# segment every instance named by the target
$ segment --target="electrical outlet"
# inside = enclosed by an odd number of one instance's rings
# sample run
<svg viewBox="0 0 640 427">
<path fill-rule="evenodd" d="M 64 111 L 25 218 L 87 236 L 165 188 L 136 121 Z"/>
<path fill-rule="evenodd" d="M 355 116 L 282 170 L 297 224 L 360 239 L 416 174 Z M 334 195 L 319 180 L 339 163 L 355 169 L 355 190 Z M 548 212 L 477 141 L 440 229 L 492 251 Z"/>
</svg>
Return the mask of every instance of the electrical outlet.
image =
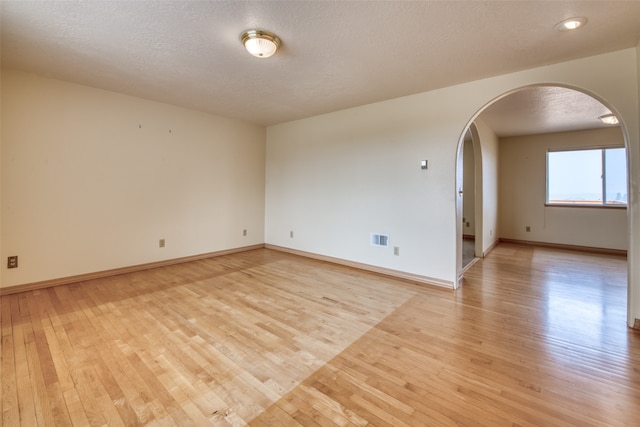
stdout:
<svg viewBox="0 0 640 427">
<path fill-rule="evenodd" d="M 290 238 L 293 238 L 294 236 L 294 232 L 292 231 L 290 231 Z"/>
<path fill-rule="evenodd" d="M 395 256 L 399 256 L 399 247 L 395 246 L 393 249 L 394 254 Z"/>
<path fill-rule="evenodd" d="M 159 246 L 160 248 L 164 248 L 165 246 L 165 239 L 160 239 L 159 242 Z"/>
<path fill-rule="evenodd" d="M 7 268 L 17 268 L 18 266 L 18 256 L 9 256 L 8 259 L 7 264 Z"/>
<path fill-rule="evenodd" d="M 470 227 L 470 222 L 466 222 L 466 227 Z"/>
<path fill-rule="evenodd" d="M 530 226 L 526 226 L 525 230 L 527 231 L 525 232 L 530 232 L 531 231 L 531 227 Z"/>
<path fill-rule="evenodd" d="M 247 236 L 247 230 L 245 229 L 243 229 L 243 234 L 241 235 L 246 236 Z"/>
</svg>

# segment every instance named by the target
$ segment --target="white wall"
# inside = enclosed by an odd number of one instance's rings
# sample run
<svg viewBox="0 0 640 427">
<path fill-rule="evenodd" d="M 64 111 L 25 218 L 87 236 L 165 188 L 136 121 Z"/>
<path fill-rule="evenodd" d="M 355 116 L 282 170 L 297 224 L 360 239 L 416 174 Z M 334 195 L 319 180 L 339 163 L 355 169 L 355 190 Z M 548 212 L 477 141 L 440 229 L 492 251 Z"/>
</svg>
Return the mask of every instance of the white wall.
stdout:
<svg viewBox="0 0 640 427">
<path fill-rule="evenodd" d="M 624 146 L 624 140 L 619 127 L 602 129 L 507 138 L 500 139 L 500 228 L 501 238 L 601 248 L 626 250 L 628 245 L 627 232 L 626 209 L 616 208 L 591 208 L 546 206 L 546 154 L 549 149 L 564 149 L 609 146 Z M 526 226 L 530 226 L 530 232 L 526 232 Z"/>
<path fill-rule="evenodd" d="M 2 70 L 2 146 L 1 210 L 2 226 L 1 260 L 10 255 L 19 255 L 19 268 L 6 270 L 6 262 L 1 262 L 3 287 L 41 281 L 264 243 L 264 169 L 266 132 L 264 128 L 177 107 L 9 70 Z M 166 248 L 159 249 L 158 239 L 166 239 Z M 243 238 L 242 229 L 248 229 L 248 236 Z"/>
<path fill-rule="evenodd" d="M 632 166 L 631 179 L 637 182 L 640 177 L 637 48 L 602 55 L 519 72 L 269 127 L 267 133 L 266 243 L 402 271 L 450 283 L 456 281 L 456 204 L 455 171 L 457 146 L 467 125 L 492 100 L 515 89 L 533 84 L 557 84 L 584 90 L 613 108 L 625 123 L 632 155 L 636 161 Z M 369 232 L 390 232 L 393 246 L 400 246 L 400 256 L 394 256 L 392 251 L 369 246 Z M 632 210 L 634 227 L 640 226 L 640 206 Z M 421 159 L 429 159 L 429 170 L 421 171 L 418 164 Z M 640 264 L 640 251 L 630 251 L 630 260 Z M 640 286 L 640 277 L 635 272 L 631 278 L 636 286 Z M 640 313 L 640 302 L 632 306 L 632 313 Z M 637 184 L 631 203 L 638 204 Z M 295 231 L 294 238 L 289 237 L 289 230 Z"/>
</svg>

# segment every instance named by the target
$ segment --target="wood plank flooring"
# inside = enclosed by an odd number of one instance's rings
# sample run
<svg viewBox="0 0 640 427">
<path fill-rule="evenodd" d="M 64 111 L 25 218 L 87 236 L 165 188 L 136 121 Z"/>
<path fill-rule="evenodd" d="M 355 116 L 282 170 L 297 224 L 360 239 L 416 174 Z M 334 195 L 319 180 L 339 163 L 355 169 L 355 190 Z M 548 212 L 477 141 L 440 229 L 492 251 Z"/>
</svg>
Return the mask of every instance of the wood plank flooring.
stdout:
<svg viewBox="0 0 640 427">
<path fill-rule="evenodd" d="M 640 333 L 626 327 L 626 259 L 503 243 L 467 271 L 460 291 L 439 289 L 265 249 L 35 291 L 0 297 L 2 409 L 2 426 L 189 425 L 318 426 L 534 426 L 546 425 L 613 426 L 640 425 Z"/>
</svg>

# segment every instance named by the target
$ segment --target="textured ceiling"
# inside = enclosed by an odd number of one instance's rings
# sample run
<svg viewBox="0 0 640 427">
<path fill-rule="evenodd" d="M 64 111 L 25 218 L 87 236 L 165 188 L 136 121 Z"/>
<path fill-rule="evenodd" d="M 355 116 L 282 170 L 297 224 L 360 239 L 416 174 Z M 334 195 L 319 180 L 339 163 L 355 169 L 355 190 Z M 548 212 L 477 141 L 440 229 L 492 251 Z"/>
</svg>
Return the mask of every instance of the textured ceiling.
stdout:
<svg viewBox="0 0 640 427">
<path fill-rule="evenodd" d="M 581 92 L 560 87 L 538 86 L 521 89 L 501 99 L 487 107 L 479 117 L 500 137 L 591 129 L 611 126 L 602 123 L 597 117 L 612 113 L 606 106 L 592 97 Z"/>
<path fill-rule="evenodd" d="M 520 70 L 636 46 L 640 38 L 640 1 L 221 1 L 1 1 L 2 62 L 4 66 L 257 123 L 269 125 Z M 267 59 L 254 58 L 245 52 L 238 37 L 249 28 L 267 29 L 279 35 L 284 45 L 276 55 Z M 576 32 L 559 32 L 552 29 L 557 22 L 572 16 L 587 16 L 589 24 Z"/>
</svg>

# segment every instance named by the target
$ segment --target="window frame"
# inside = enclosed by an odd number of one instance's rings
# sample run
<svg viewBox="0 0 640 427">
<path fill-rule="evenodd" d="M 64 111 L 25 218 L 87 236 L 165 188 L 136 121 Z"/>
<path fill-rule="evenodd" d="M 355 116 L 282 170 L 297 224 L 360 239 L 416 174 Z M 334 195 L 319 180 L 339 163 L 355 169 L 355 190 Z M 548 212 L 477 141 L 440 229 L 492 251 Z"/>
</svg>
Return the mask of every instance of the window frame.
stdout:
<svg viewBox="0 0 640 427">
<path fill-rule="evenodd" d="M 586 208 L 609 209 L 628 209 L 628 200 L 623 204 L 619 204 L 607 203 L 606 182 L 606 151 L 616 149 L 625 149 L 626 189 L 627 198 L 629 193 L 628 158 L 628 153 L 625 145 L 606 145 L 604 146 L 581 147 L 571 148 L 550 148 L 546 150 L 545 167 L 545 177 L 546 181 L 545 196 L 545 207 L 552 207 Z M 601 185 L 600 192 L 602 199 L 601 203 L 581 203 L 577 202 L 573 203 L 570 202 L 566 203 L 550 202 L 549 197 L 549 157 L 550 153 L 559 152 L 571 152 L 574 151 L 601 151 Z"/>
</svg>

